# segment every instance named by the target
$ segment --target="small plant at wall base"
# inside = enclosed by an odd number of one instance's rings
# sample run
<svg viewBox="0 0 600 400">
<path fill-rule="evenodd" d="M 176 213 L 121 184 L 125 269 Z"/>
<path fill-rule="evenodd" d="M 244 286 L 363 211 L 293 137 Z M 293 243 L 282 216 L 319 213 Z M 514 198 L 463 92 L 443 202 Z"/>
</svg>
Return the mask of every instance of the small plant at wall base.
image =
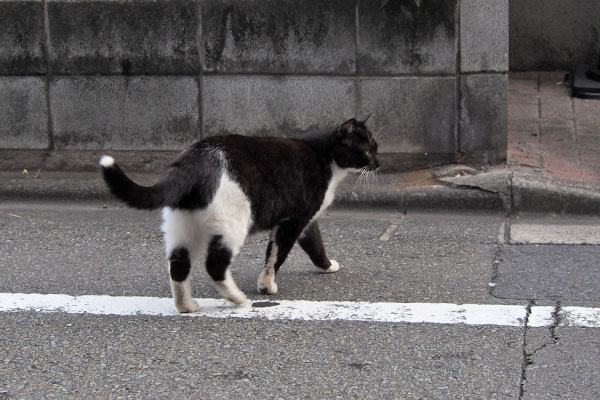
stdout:
<svg viewBox="0 0 600 400">
<path fill-rule="evenodd" d="M 28 169 L 24 169 L 23 171 L 23 175 L 25 175 L 26 179 L 39 179 L 41 176 L 41 169 L 38 169 L 36 173 L 32 175 L 29 173 Z"/>
</svg>

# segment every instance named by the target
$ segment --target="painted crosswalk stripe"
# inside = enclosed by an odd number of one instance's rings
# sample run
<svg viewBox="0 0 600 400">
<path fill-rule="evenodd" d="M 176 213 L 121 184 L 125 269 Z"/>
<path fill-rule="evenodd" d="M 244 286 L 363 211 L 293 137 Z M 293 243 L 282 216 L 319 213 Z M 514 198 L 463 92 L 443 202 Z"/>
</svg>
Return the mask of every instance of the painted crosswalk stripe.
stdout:
<svg viewBox="0 0 600 400">
<path fill-rule="evenodd" d="M 530 327 L 555 326 L 557 322 L 562 326 L 600 327 L 600 308 L 564 307 L 556 313 L 555 307 L 533 306 L 528 316 L 526 305 L 468 304 L 434 303 L 404 303 L 284 300 L 248 302 L 245 306 L 235 307 L 222 299 L 207 299 L 197 299 L 201 309 L 198 313 L 184 315 L 188 317 L 232 318 L 262 318 L 272 320 L 331 321 L 335 320 L 398 323 L 420 323 L 443 324 L 485 325 L 523 327 L 526 321 Z M 42 294 L 0 293 L 0 312 L 13 312 L 32 311 L 48 313 L 58 313 L 133 316 L 138 315 L 161 316 L 180 316 L 175 310 L 171 298 L 110 296 L 96 295 L 74 296 L 59 294 Z"/>
</svg>

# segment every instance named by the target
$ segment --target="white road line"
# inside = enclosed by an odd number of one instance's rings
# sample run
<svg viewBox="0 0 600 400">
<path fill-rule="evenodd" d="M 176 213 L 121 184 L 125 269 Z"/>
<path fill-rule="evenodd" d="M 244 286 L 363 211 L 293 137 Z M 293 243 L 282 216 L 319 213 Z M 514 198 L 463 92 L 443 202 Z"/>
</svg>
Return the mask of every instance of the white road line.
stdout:
<svg viewBox="0 0 600 400">
<path fill-rule="evenodd" d="M 533 306 L 531 310 L 528 320 L 528 327 L 546 327 L 555 325 L 555 320 L 556 316 L 554 314 L 556 308 L 549 306 Z"/>
<path fill-rule="evenodd" d="M 381 241 L 388 241 L 390 240 L 392 235 L 398 227 L 400 225 L 396 224 L 391 224 L 379 239 Z"/>
<path fill-rule="evenodd" d="M 522 327 L 527 316 L 527 309 L 525 305 L 497 305 L 430 303 L 384 303 L 284 300 L 274 302 L 256 301 L 241 307 L 235 307 L 220 299 L 197 299 L 201 309 L 198 313 L 184 315 L 192 317 L 231 318 L 262 318 L 274 320 L 330 321 L 334 320 L 378 322 L 483 325 Z M 138 315 L 163 316 L 180 316 L 176 311 L 170 298 L 109 296 L 90 295 L 86 296 L 73 296 L 58 294 L 40 294 L 0 293 L 0 312 L 13 312 L 32 311 L 48 313 L 56 313 L 133 316 Z M 544 327 L 556 325 L 556 317 L 562 326 L 600 327 L 600 308 L 566 307 L 562 308 L 558 316 L 553 315 L 554 307 L 533 306 L 527 322 L 529 327 Z"/>
<path fill-rule="evenodd" d="M 585 327 L 600 328 L 600 308 L 572 307 L 562 307 L 559 318 L 561 326 Z"/>
</svg>

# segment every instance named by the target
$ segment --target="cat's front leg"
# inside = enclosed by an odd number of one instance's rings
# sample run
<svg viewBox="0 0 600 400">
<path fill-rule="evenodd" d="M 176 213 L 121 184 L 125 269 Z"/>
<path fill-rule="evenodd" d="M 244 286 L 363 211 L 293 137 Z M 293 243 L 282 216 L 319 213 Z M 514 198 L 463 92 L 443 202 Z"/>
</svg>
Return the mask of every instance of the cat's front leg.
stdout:
<svg viewBox="0 0 600 400">
<path fill-rule="evenodd" d="M 257 288 L 260 293 L 267 294 L 276 294 L 278 291 L 278 287 L 275 281 L 275 274 L 276 276 L 275 266 L 278 255 L 278 246 L 276 243 L 276 237 L 278 226 L 271 231 L 269 241 L 267 248 L 265 260 L 265 264 L 263 270 L 259 276 L 257 284 Z"/>
<path fill-rule="evenodd" d="M 265 261 L 265 266 L 259 277 L 257 285 L 259 292 L 265 294 L 276 294 L 278 291 L 278 287 L 275 281 L 276 274 L 292 248 L 304 226 L 305 225 L 294 221 L 288 220 L 275 227 L 271 233 Z"/>
<path fill-rule="evenodd" d="M 326 273 L 330 273 L 337 272 L 340 268 L 338 263 L 334 260 L 330 260 L 327 256 L 324 247 L 318 223 L 315 221 L 308 226 L 304 230 L 298 241 L 302 249 L 307 253 L 314 265 L 318 268 L 319 272 Z"/>
</svg>

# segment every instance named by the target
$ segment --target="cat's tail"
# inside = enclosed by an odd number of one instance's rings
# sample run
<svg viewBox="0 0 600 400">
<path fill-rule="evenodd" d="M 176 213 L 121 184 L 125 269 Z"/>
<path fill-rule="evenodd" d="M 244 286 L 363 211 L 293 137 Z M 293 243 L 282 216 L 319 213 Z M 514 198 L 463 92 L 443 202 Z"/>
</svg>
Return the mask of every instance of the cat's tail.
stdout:
<svg viewBox="0 0 600 400">
<path fill-rule="evenodd" d="M 149 187 L 141 186 L 129 179 L 116 163 L 112 157 L 108 156 L 103 156 L 100 160 L 100 165 L 102 169 L 104 179 L 113 195 L 131 207 L 138 209 L 143 209 L 150 210 L 158 208 L 164 205 L 165 197 L 160 183 Z"/>
</svg>

